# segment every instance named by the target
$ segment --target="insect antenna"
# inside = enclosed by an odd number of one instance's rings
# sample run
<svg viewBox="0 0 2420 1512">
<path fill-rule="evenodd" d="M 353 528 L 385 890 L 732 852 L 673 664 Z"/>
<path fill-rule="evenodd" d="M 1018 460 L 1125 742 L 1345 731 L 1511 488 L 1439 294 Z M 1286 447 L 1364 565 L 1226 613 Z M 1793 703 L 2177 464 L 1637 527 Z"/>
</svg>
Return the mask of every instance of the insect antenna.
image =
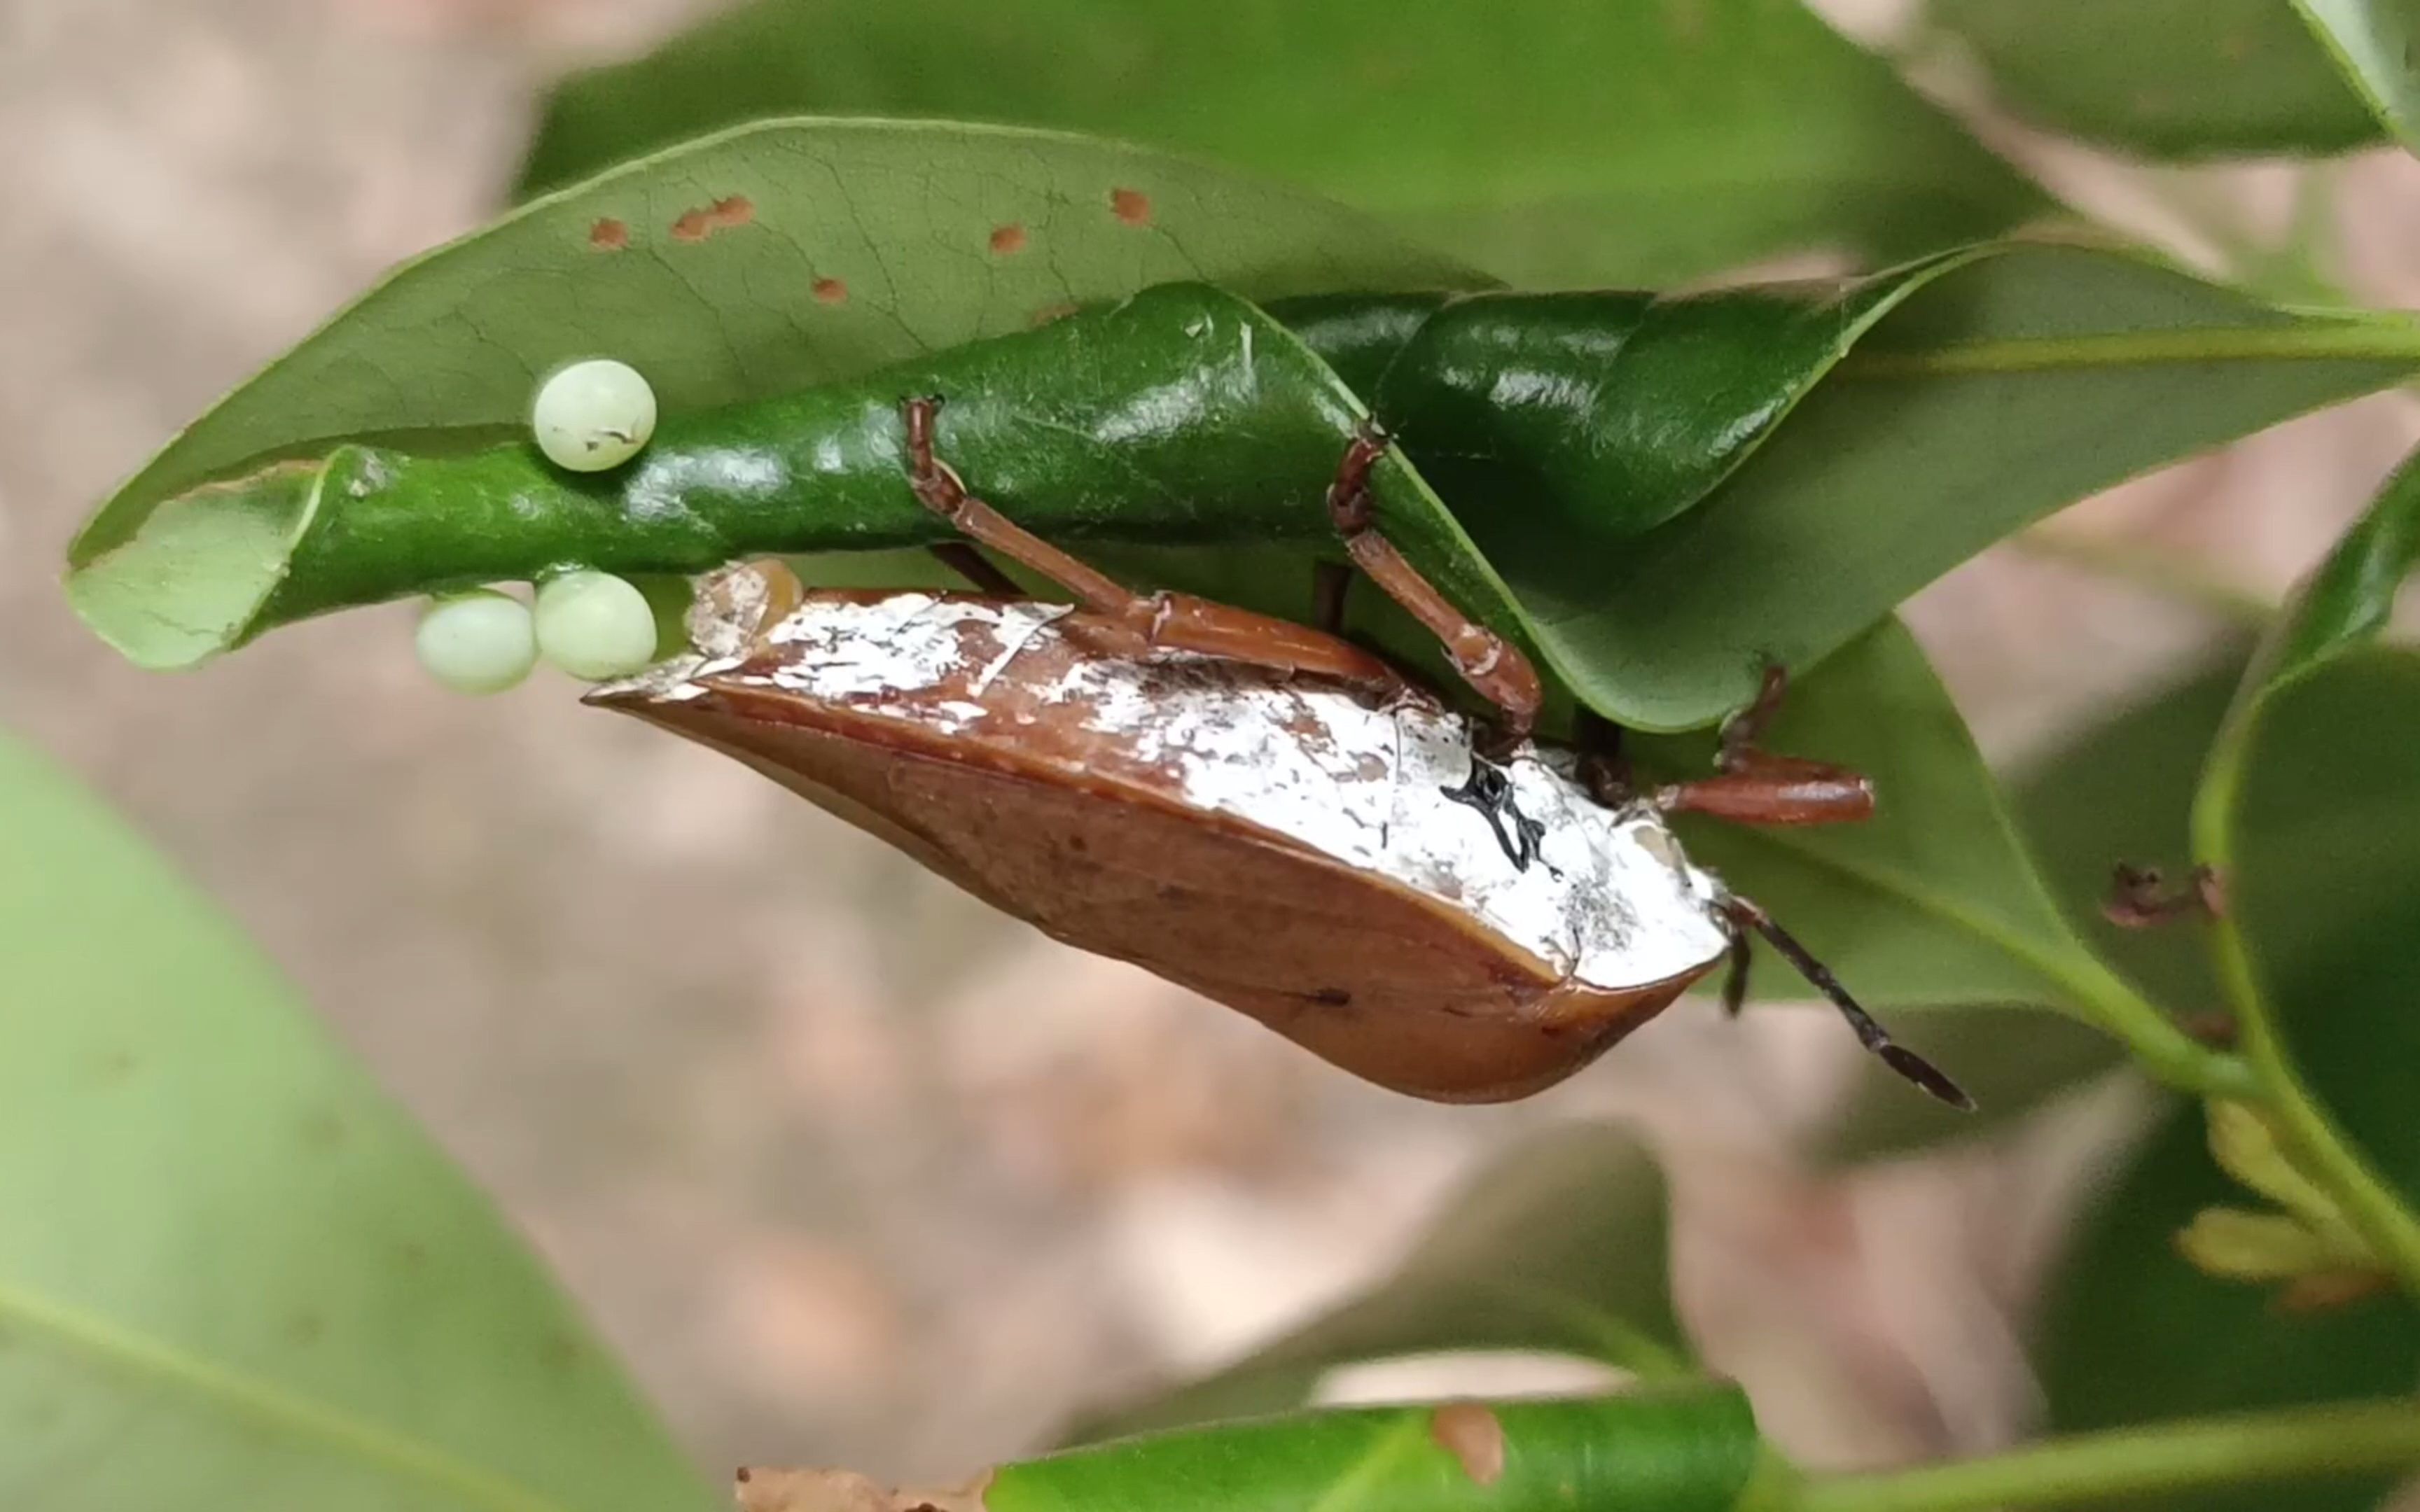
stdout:
<svg viewBox="0 0 2420 1512">
<path fill-rule="evenodd" d="M 1862 1044 L 1900 1075 L 1940 1101 L 1962 1111 L 1975 1111 L 1975 1102 L 1945 1073 L 1913 1051 L 1897 1043 L 1881 1025 L 1856 1002 L 1834 974 L 1752 901 L 1733 895 L 1723 902 L 1723 911 L 1733 926 L 1735 942 L 1744 942 L 1745 929 L 1761 935 L 1844 1015 Z M 1746 973 L 1742 963 L 1743 952 L 1735 943 L 1731 977 L 1726 985 L 1726 1006 L 1733 1006 L 1734 994 L 1744 998 Z"/>
</svg>

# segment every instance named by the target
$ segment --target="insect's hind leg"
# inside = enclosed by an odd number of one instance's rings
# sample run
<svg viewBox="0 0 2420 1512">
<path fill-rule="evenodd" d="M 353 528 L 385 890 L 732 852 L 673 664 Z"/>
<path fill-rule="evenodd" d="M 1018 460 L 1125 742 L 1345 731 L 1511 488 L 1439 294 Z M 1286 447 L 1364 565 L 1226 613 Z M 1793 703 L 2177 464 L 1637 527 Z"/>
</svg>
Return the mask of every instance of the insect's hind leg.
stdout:
<svg viewBox="0 0 2420 1512">
<path fill-rule="evenodd" d="M 1120 653 L 1139 656 L 1156 648 L 1187 651 L 1281 671 L 1325 675 L 1387 694 L 1400 690 L 1403 680 L 1387 663 L 1351 644 L 1287 621 L 1176 593 L 1140 594 L 1021 527 L 969 490 L 960 475 L 935 453 L 935 423 L 941 402 L 933 396 L 903 399 L 908 484 L 918 501 L 972 540 L 1063 587 L 1113 633 Z M 1016 586 L 987 561 L 964 562 L 946 554 L 943 560 L 991 593 L 999 590 L 977 573 L 993 574 L 1014 593 Z"/>
</svg>

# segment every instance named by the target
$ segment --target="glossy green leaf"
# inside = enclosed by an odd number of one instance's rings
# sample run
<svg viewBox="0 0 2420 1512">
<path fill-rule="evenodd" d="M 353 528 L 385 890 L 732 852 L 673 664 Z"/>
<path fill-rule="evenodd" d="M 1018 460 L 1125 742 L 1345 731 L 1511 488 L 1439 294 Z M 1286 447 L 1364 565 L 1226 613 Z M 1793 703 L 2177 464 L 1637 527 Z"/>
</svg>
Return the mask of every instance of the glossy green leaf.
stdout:
<svg viewBox="0 0 2420 1512">
<path fill-rule="evenodd" d="M 159 1508 L 311 1507 L 317 1512 L 675 1512 L 716 1504 L 582 1323 L 484 1200 L 304 1014 L 261 958 L 90 797 L 19 747 L 0 742 L 0 1480 L 10 1504 L 72 1512 Z"/>
<path fill-rule="evenodd" d="M 1730 1384 L 1694 1381 L 1599 1397 L 1337 1410 L 1163 1433 L 1093 1445 L 997 1468 L 982 1492 L 986 1512 L 1071 1512 L 1105 1506 L 1150 1506 L 1167 1512 L 1227 1512 L 1235 1507 L 1388 1508 L 1391 1512 L 1561 1512 L 1609 1505 L 1641 1512 L 1730 1512 L 1761 1462 L 1761 1442 L 1745 1394 Z"/>
<path fill-rule="evenodd" d="M 1401 1268 L 1371 1291 L 1223 1369 L 1164 1396 L 1086 1422 L 1070 1435 L 1078 1442 L 1282 1411 L 1302 1405 L 1326 1371 L 1342 1365 L 1451 1350 L 1543 1350 L 1598 1359 L 1650 1378 L 1670 1377 L 1687 1352 L 1668 1292 L 1668 1205 L 1661 1174 L 1629 1132 L 1606 1124 L 1572 1124 L 1549 1131 L 1515 1147 L 1455 1196 Z"/>
<path fill-rule="evenodd" d="M 1642 538 L 1619 544 L 1578 541 L 1507 502 L 1452 500 L 1481 547 L 1570 662 L 1608 669 L 1587 690 L 1609 713 L 1643 729 L 1686 729 L 1746 699 L 1761 656 L 1801 667 L 1847 640 L 1959 561 L 2079 497 L 2291 416 L 2398 380 L 2420 364 L 2414 328 L 2399 316 L 2343 320 L 2292 314 L 2144 262 L 2071 247 L 2020 247 L 1922 267 L 1900 301 L 1708 499 Z M 1715 415 L 1688 407 L 1692 426 Z"/>
<path fill-rule="evenodd" d="M 2345 78 L 2376 116 L 2409 150 L 2420 151 L 2420 8 L 2408 0 L 2294 0 L 2296 8 L 2335 60 Z"/>
<path fill-rule="evenodd" d="M 1930 0 L 1929 14 L 1980 54 L 2001 102 L 2043 125 L 2153 157 L 2181 159 L 2285 152 L 2333 153 L 2364 145 L 2376 138 L 2378 126 L 2286 4 L 2269 0 Z"/>
<path fill-rule="evenodd" d="M 756 0 L 711 19 L 644 60 L 574 77 L 551 96 L 523 184 L 551 188 L 702 131 L 755 116 L 802 112 L 945 116 L 1058 126 L 1186 149 L 1319 190 L 1526 285 L 1664 284 L 1808 247 L 1853 249 L 1873 265 L 1993 234 L 2051 208 L 2045 198 L 1897 77 L 1792 0 L 1693 0 L 1687 5 L 1589 5 L 1567 0 L 1418 6 L 1248 0 L 1221 6 L 1149 6 L 1115 0 L 905 0 L 876 7 L 833 0 Z"/>
</svg>

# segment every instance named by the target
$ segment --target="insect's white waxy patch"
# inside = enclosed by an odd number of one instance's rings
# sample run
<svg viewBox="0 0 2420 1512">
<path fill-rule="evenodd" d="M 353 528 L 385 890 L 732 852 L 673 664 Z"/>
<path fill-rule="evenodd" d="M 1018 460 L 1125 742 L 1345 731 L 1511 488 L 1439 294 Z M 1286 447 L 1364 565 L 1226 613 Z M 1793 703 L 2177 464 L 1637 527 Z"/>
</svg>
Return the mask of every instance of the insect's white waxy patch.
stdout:
<svg viewBox="0 0 2420 1512">
<path fill-rule="evenodd" d="M 1722 954 L 1728 941 L 1711 911 L 1723 893 L 1716 879 L 1689 864 L 1659 815 L 1645 808 L 1604 808 L 1575 781 L 1567 753 L 1524 746 L 1506 767 L 1519 811 L 1543 825 L 1536 859 L 1515 868 L 1482 813 L 1446 795 L 1471 775 L 1470 722 L 1418 695 L 1387 704 L 1320 680 L 1178 653 L 1142 663 L 1067 642 L 1066 607 L 901 594 L 869 601 L 811 596 L 743 652 L 728 637 L 702 636 L 712 651 L 660 666 L 619 689 L 672 702 L 706 696 L 707 682 L 754 684 L 964 740 L 998 739 L 1032 752 L 1028 733 L 1041 717 L 1081 733 L 1068 775 L 1137 781 L 1195 809 L 1245 821 L 1332 858 L 1458 907 L 1568 978 L 1615 991 L 1697 971 Z M 1040 664 L 1065 668 L 1047 684 L 1002 672 L 1010 662 L 1056 647 Z"/>
<path fill-rule="evenodd" d="M 554 464 L 574 471 L 604 471 L 619 466 L 640 453 L 651 437 L 657 422 L 657 400 L 645 378 L 628 364 L 610 359 L 591 359 L 567 364 L 551 374 L 535 392 L 531 409 L 531 427 L 541 452 Z"/>
</svg>

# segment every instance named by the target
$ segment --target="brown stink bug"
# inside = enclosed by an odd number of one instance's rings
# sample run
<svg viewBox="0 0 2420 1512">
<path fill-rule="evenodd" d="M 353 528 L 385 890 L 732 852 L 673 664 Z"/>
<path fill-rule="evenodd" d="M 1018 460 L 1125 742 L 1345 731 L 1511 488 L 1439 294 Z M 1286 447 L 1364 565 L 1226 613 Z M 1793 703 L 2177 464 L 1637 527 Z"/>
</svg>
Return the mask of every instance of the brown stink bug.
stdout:
<svg viewBox="0 0 2420 1512">
<path fill-rule="evenodd" d="M 1847 1016 L 1865 1045 L 1934 1097 L 1970 1105 L 1947 1077 L 1891 1039 L 1793 938 L 1684 856 L 1664 815 L 1683 809 L 1773 824 L 1865 817 L 1871 791 L 1854 773 L 1758 751 L 1754 737 L 1780 692 L 1779 677 L 1726 730 L 1719 775 L 1647 793 L 1631 790 L 1601 726 L 1575 750 L 1531 740 L 1540 681 L 1521 651 L 1462 615 L 1370 526 L 1364 483 L 1384 440 L 1357 438 L 1329 498 L 1354 563 L 1440 636 L 1459 671 L 1500 711 L 1492 721 L 1464 716 L 1337 635 L 1180 594 L 1137 595 L 998 515 L 932 455 L 932 401 L 906 406 L 910 476 L 918 497 L 973 539 L 1068 589 L 1075 606 L 1023 598 L 989 561 L 962 546 L 949 559 L 987 589 L 983 594 L 806 590 L 779 563 L 741 563 L 706 581 L 690 625 L 698 651 L 590 696 L 744 761 L 988 902 L 1070 944 L 1134 963 L 1242 1011 L 1339 1066 L 1398 1091 L 1451 1103 L 1517 1099 L 1566 1078 L 1728 961 L 1730 1006 L 1739 1005 L 1750 936 L 1762 935 Z"/>
</svg>

